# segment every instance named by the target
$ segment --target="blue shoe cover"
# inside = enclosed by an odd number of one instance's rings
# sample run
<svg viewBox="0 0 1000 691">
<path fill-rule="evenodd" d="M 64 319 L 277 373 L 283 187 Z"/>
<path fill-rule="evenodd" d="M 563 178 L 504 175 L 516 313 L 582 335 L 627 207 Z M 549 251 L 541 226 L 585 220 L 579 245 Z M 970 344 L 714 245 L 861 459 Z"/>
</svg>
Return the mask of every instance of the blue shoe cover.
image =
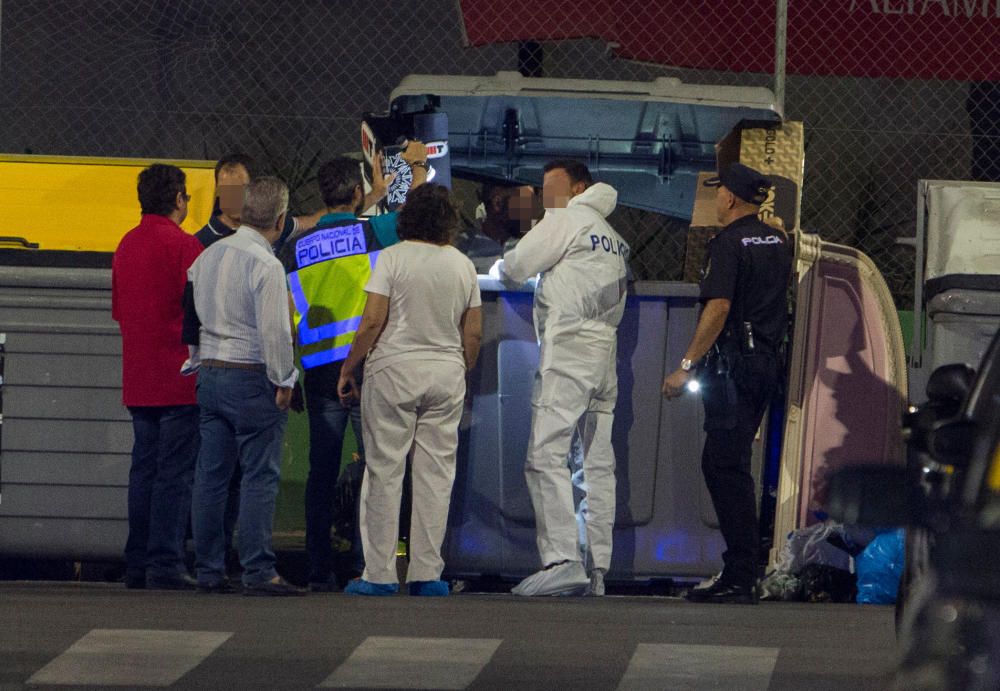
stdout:
<svg viewBox="0 0 1000 691">
<path fill-rule="evenodd" d="M 412 596 L 449 596 L 449 587 L 446 581 L 439 580 L 433 581 L 417 581 L 409 583 L 409 594 Z"/>
<path fill-rule="evenodd" d="M 389 596 L 398 593 L 398 584 L 378 584 L 372 583 L 360 578 L 358 578 L 350 581 L 344 590 L 347 594 L 371 596 Z"/>
</svg>

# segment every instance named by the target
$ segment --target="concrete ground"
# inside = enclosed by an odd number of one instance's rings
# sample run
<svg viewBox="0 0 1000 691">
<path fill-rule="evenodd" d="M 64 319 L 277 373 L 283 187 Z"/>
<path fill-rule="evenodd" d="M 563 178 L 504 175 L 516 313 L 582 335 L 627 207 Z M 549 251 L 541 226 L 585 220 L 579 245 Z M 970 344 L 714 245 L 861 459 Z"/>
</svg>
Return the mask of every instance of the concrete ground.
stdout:
<svg viewBox="0 0 1000 691">
<path fill-rule="evenodd" d="M 757 606 L 699 605 L 668 597 L 631 597 L 519 599 L 509 595 L 457 594 L 447 598 L 365 598 L 335 594 L 288 598 L 264 598 L 155 591 L 127 591 L 121 585 L 0 582 L 0 689 L 54 688 L 69 684 L 85 688 L 168 686 L 181 689 L 437 688 L 464 689 L 727 689 L 812 691 L 884 688 L 890 679 L 895 647 L 892 608 L 870 606 L 764 603 Z"/>
</svg>

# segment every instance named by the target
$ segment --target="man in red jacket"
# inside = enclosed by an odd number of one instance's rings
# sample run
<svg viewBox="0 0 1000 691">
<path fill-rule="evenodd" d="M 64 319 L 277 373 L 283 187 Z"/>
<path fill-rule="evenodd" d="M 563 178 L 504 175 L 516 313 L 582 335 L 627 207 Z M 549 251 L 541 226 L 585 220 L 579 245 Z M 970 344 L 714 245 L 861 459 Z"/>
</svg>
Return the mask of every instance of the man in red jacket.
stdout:
<svg viewBox="0 0 1000 691">
<path fill-rule="evenodd" d="M 194 585 L 184 566 L 184 546 L 190 509 L 193 474 L 199 443 L 199 420 L 194 377 L 183 377 L 179 371 L 189 352 L 181 340 L 183 316 L 182 303 L 187 270 L 203 248 L 199 241 L 179 227 L 188 213 L 188 200 L 184 172 L 171 165 L 153 164 L 138 176 L 138 196 L 142 213 L 141 223 L 123 237 L 114 255 L 112 270 L 112 316 L 119 324 L 122 337 L 122 365 L 123 403 L 131 413 L 135 436 L 129 478 L 128 501 L 129 532 L 125 550 L 127 588 L 189 589 Z"/>
</svg>

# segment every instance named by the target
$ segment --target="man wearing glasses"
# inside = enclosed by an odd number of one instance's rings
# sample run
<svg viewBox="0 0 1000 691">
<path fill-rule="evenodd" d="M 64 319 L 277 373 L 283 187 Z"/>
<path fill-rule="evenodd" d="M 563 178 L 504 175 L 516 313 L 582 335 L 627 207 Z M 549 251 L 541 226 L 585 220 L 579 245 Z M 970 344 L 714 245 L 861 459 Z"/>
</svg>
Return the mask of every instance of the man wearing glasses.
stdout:
<svg viewBox="0 0 1000 691">
<path fill-rule="evenodd" d="M 129 532 L 125 549 L 127 588 L 187 589 L 194 586 L 184 568 L 184 549 L 195 461 L 198 450 L 198 410 L 195 392 L 195 378 L 182 377 L 179 370 L 189 353 L 181 341 L 182 301 L 187 271 L 202 250 L 201 244 L 180 227 L 189 211 L 184 172 L 174 166 L 155 164 L 140 173 L 137 186 L 142 215 L 139 225 L 124 236 L 114 255 L 112 270 L 112 316 L 119 324 L 122 337 L 122 398 L 132 417 L 134 436 L 128 493 Z"/>
</svg>

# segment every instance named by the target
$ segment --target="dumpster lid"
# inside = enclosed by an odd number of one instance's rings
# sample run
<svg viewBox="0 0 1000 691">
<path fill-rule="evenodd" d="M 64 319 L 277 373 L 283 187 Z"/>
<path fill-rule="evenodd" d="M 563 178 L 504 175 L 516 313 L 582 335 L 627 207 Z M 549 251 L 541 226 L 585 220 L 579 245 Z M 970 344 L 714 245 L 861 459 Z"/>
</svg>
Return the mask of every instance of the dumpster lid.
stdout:
<svg viewBox="0 0 1000 691">
<path fill-rule="evenodd" d="M 950 288 L 995 290 L 1000 271 L 1000 183 L 956 181 L 921 180 L 920 184 L 926 187 L 926 253 L 924 277 L 928 284 L 927 300 L 936 292 Z"/>
<path fill-rule="evenodd" d="M 390 110 L 398 115 L 435 110 L 447 112 L 452 171 L 462 174 L 540 186 L 543 167 L 548 160 L 566 157 L 586 161 L 595 179 L 611 184 L 618 190 L 620 204 L 690 220 L 698 173 L 715 169 L 715 144 L 743 121 L 781 122 L 773 94 L 767 88 L 690 85 L 671 77 L 645 82 L 528 78 L 516 72 L 500 72 L 491 77 L 410 75 L 390 95 Z"/>
</svg>

